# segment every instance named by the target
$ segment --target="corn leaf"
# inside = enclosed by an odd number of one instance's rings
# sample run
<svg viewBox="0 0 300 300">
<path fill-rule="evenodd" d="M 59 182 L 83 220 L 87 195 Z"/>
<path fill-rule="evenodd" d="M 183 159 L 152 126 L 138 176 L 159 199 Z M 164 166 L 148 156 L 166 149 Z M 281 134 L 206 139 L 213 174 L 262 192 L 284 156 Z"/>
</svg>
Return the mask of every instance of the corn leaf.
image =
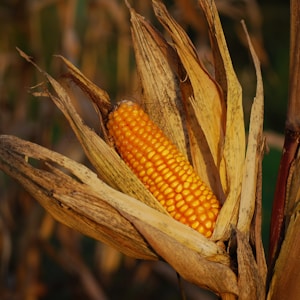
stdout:
<svg viewBox="0 0 300 300">
<path fill-rule="evenodd" d="M 237 229 L 237 250 L 238 272 L 239 300 L 246 300 L 250 299 L 263 300 L 265 299 L 265 292 L 264 279 L 260 275 L 256 261 L 249 243 L 247 234 L 241 232 Z"/>
<path fill-rule="evenodd" d="M 151 118 L 164 132 L 169 139 L 175 143 L 180 151 L 188 157 L 187 145 L 184 126 L 185 122 L 184 117 L 183 107 L 181 99 L 178 81 L 172 67 L 179 64 L 179 60 L 175 51 L 165 40 L 157 30 L 141 16 L 135 12 L 132 8 L 129 8 L 131 16 L 131 27 L 132 37 L 138 72 L 143 92 L 141 98 L 137 100 Z"/>
<path fill-rule="evenodd" d="M 178 69 L 177 71 L 180 82 L 186 113 L 187 111 L 186 120 L 193 166 L 204 182 L 210 186 L 220 200 L 224 200 L 223 191 L 220 181 L 219 171 L 219 167 L 221 159 L 221 146 L 223 142 L 224 116 L 224 107 L 220 90 L 217 85 L 204 69 L 198 59 L 194 46 L 184 31 L 179 25 L 169 14 L 166 8 L 161 1 L 153 1 L 153 5 L 155 13 L 158 19 L 170 35 L 173 41 L 172 45 L 178 54 L 181 64 L 178 64 Z"/>
<path fill-rule="evenodd" d="M 194 98 L 190 99 L 192 106 L 195 110 L 195 114 L 207 140 L 208 144 L 213 156 L 216 166 L 220 160 L 220 142 L 222 142 L 223 132 L 222 133 L 224 119 L 223 115 L 222 102 L 220 91 L 216 84 L 200 64 L 194 47 L 192 43 L 185 32 L 169 14 L 161 1 L 154 0 L 153 3 L 155 13 L 159 20 L 171 36 L 176 50 L 185 69 L 191 83 L 193 90 Z"/>
<path fill-rule="evenodd" d="M 68 158 L 36 144 L 31 143 L 12 136 L 8 136 L 2 135 L 0 141 L 0 168 L 14 179 L 18 180 L 29 193 L 58 221 L 84 234 L 93 238 L 104 242 L 118 249 L 126 254 L 137 258 L 152 259 L 157 259 L 157 255 L 152 251 L 144 240 L 128 220 L 124 219 L 116 209 L 108 202 L 103 201 L 102 196 L 110 193 L 111 189 L 98 179 L 96 174 L 84 166 Z M 33 161 L 43 161 L 47 163 L 47 168 L 45 169 L 34 167 Z M 97 189 L 101 192 L 96 196 L 90 191 L 94 185 L 97 185 Z M 72 177 L 61 171 L 61 167 L 71 173 Z"/>
<path fill-rule="evenodd" d="M 0 136 L 0 168 L 21 183 L 28 192 L 33 196 L 59 221 L 87 235 L 111 245 L 130 256 L 146 259 L 156 259 L 161 257 L 171 264 L 183 277 L 199 285 L 210 289 L 219 294 L 226 293 L 237 295 L 237 283 L 236 276 L 229 266 L 229 257 L 223 249 L 194 230 L 182 224 L 137 200 L 113 189 L 100 180 L 95 173 L 84 166 L 61 155 L 46 149 L 38 145 L 10 136 Z M 35 167 L 36 161 L 45 163 L 46 168 Z M 202 276 L 208 272 L 210 276 Z M 35 163 L 31 164 L 33 158 Z M 226 281 L 221 279 L 227 277 Z"/>
<path fill-rule="evenodd" d="M 40 70 L 38 66 L 32 62 L 30 58 L 24 53 L 19 51 L 21 55 L 39 69 L 54 89 L 57 96 L 54 95 L 49 92 L 45 95 L 50 97 L 57 106 L 63 113 L 68 121 L 81 144 L 87 156 L 97 171 L 99 177 L 112 187 L 117 189 L 142 201 L 148 205 L 162 212 L 167 214 L 164 208 L 160 204 L 138 179 L 130 169 L 113 149 L 91 129 L 85 125 L 73 106 L 66 90 L 53 78 L 47 73 Z M 42 94 L 36 93 L 36 97 Z"/>
<path fill-rule="evenodd" d="M 259 165 L 260 165 L 262 160 L 264 143 L 263 142 L 263 113 L 264 109 L 263 94 L 263 87 L 262 78 L 259 61 L 252 45 L 244 23 L 243 24 L 245 30 L 256 71 L 257 81 L 257 86 L 256 95 L 253 102 L 251 111 L 247 150 L 246 154 L 244 174 L 242 185 L 241 198 L 237 228 L 241 231 L 249 234 L 251 222 L 253 217 L 256 201 L 257 185 Z"/>
<path fill-rule="evenodd" d="M 198 0 L 203 10 L 209 26 L 214 58 L 216 79 L 222 89 L 225 98 L 226 106 L 226 121 L 222 160 L 220 166 L 220 174 L 222 183 L 226 197 L 226 200 L 219 215 L 213 235 L 213 239 L 229 239 L 231 228 L 231 224 L 236 224 L 239 208 L 239 204 L 241 189 L 241 178 L 243 177 L 245 153 L 245 137 L 244 122 L 242 102 L 242 90 L 235 73 L 229 53 L 219 17 L 214 1 Z"/>
</svg>

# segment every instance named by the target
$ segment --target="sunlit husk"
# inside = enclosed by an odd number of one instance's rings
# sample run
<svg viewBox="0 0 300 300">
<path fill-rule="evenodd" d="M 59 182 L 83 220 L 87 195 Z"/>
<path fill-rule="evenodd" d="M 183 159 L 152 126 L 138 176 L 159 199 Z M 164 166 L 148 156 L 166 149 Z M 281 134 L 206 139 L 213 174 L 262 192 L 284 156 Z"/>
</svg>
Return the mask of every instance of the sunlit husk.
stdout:
<svg viewBox="0 0 300 300">
<path fill-rule="evenodd" d="M 112 187 L 117 189 L 142 201 L 148 205 L 164 213 L 166 213 L 164 209 L 159 203 L 137 178 L 127 165 L 123 161 L 112 147 L 110 146 L 101 138 L 92 129 L 85 125 L 75 109 L 66 90 L 53 78 L 47 73 L 40 70 L 38 66 L 33 63 L 25 53 L 20 52 L 22 56 L 32 63 L 42 72 L 56 93 L 56 95 L 54 95 L 49 92 L 45 95 L 50 97 L 57 106 L 64 114 L 81 144 L 87 156 L 97 171 L 99 177 Z M 84 79 L 82 81 L 78 75 L 77 79 L 83 84 L 87 81 L 83 75 L 81 74 Z M 89 90 L 89 84 L 84 87 Z M 99 98 L 101 98 L 102 94 L 99 94 Z M 35 94 L 38 96 L 42 94 Z M 69 67 L 70 63 L 67 66 Z"/>
<path fill-rule="evenodd" d="M 241 198 L 237 228 L 244 233 L 250 233 L 250 227 L 255 207 L 255 200 L 257 192 L 257 182 L 259 179 L 259 173 L 258 173 L 260 162 L 261 164 L 264 149 L 263 130 L 264 104 L 262 78 L 259 61 L 254 50 L 247 32 L 246 31 L 249 46 L 255 67 L 257 80 L 257 86 L 256 95 L 253 102 L 250 118 L 250 124 L 248 138 L 248 142 L 245 160 L 245 164 L 242 185 Z"/>
<path fill-rule="evenodd" d="M 81 232 L 86 235 L 109 244 L 126 254 L 137 258 L 152 259 L 157 259 L 157 255 L 149 248 L 149 246 L 128 220 L 122 217 L 118 211 L 109 203 L 103 201 L 100 194 L 96 195 L 91 192 L 93 185 L 100 185 L 99 190 L 103 184 L 97 177 L 98 176 L 86 167 L 66 157 L 35 144 L 21 140 L 15 137 L 2 135 L 0 138 L 0 168 L 12 177 L 19 181 L 23 186 L 55 219 L 64 224 Z M 47 162 L 47 168 L 41 169 L 33 167 L 30 163 L 33 159 L 36 161 Z M 59 170 L 62 168 L 69 171 L 73 178 Z M 104 186 L 102 193 L 106 194 Z"/>
<path fill-rule="evenodd" d="M 184 109 L 179 88 L 179 84 L 174 69 L 179 63 L 177 54 L 174 50 L 165 40 L 155 28 L 131 8 L 129 8 L 131 16 L 131 25 L 132 37 L 137 66 L 138 73 L 143 92 L 141 97 L 136 100 L 144 109 L 150 117 L 164 132 L 169 139 L 175 143 L 179 150 L 188 158 L 187 139 L 185 134 L 186 128 L 182 119 L 184 115 Z"/>
<path fill-rule="evenodd" d="M 229 257 L 224 250 L 195 231 L 137 200 L 115 190 L 98 179 L 97 175 L 84 166 L 69 159 L 35 144 L 21 140 L 15 137 L 1 136 L 0 143 L 0 167 L 11 176 L 18 180 L 53 216 L 59 221 L 89 236 L 113 246 L 129 256 L 146 259 L 156 259 L 158 255 L 170 262 L 177 271 L 191 281 L 200 285 L 204 285 L 218 293 L 237 293 L 237 287 L 236 276 L 229 266 Z M 28 162 L 28 158 L 46 163 L 47 169 L 39 169 L 34 167 Z M 196 277 L 199 272 L 204 274 L 211 272 L 205 279 Z M 196 273 L 189 272 L 197 261 Z M 222 276 L 226 276 L 227 281 L 222 282 Z M 71 176 L 61 171 L 66 169 Z M 169 255 L 171 250 L 174 255 Z"/>
</svg>

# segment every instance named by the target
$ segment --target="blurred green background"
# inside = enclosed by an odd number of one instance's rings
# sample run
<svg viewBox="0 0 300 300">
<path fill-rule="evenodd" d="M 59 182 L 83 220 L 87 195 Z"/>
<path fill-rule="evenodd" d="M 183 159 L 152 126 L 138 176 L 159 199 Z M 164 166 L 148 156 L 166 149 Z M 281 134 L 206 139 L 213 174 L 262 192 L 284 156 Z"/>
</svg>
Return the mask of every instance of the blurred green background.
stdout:
<svg viewBox="0 0 300 300">
<path fill-rule="evenodd" d="M 59 77 L 64 71 L 54 54 L 61 54 L 70 60 L 89 78 L 109 93 L 114 102 L 127 96 L 131 97 L 138 93 L 138 84 L 130 35 L 130 22 L 127 8 L 123 1 L 113 0 L 1 0 L 0 5 L 0 134 L 11 134 L 32 141 L 59 152 L 88 165 L 86 158 L 63 116 L 50 100 L 34 98 L 29 92 L 30 87 L 42 81 L 40 74 L 17 54 L 16 47 L 31 55 L 40 66 L 54 77 Z M 176 275 L 169 267 L 162 263 L 136 261 L 121 255 L 116 251 L 81 235 L 57 223 L 15 182 L 0 172 L 0 299 L 180 299 Z M 271 208 L 283 139 L 288 92 L 289 36 L 289 1 L 237 1 L 216 1 L 219 9 L 233 63 L 243 88 L 244 96 L 245 119 L 248 123 L 250 106 L 255 92 L 255 78 L 254 71 L 241 29 L 240 20 L 245 19 L 262 65 L 265 94 L 265 125 L 268 147 L 263 163 L 263 240 L 267 250 Z M 178 1 L 165 1 L 171 13 L 187 31 L 195 44 L 200 58 L 205 60 L 209 55 L 208 39 L 199 8 L 194 1 Z M 97 117 L 83 95 L 78 92 L 78 109 L 83 119 L 94 128 L 98 126 Z M 152 12 L 151 3 L 147 1 L 129 1 L 139 13 L 157 24 Z M 214 299 L 214 297 L 189 284 L 184 284 L 188 299 Z"/>
</svg>

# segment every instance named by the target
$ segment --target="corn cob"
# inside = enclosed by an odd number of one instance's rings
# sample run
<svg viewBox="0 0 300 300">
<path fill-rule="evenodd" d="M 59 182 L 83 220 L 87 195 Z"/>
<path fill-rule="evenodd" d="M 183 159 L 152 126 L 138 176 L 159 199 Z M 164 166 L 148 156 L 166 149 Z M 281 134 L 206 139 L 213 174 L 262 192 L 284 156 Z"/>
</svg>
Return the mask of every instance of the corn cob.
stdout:
<svg viewBox="0 0 300 300">
<path fill-rule="evenodd" d="M 147 114 L 136 104 L 130 101 L 122 101 L 110 115 L 107 124 L 109 134 L 113 141 L 117 150 L 122 158 L 154 196 L 165 208 L 172 217 L 181 222 L 193 228 L 202 234 L 207 237 L 211 236 L 215 225 L 216 219 L 220 209 L 220 204 L 213 193 L 194 171 L 192 167 L 183 154 L 179 152 L 177 148 L 149 118 Z"/>
</svg>

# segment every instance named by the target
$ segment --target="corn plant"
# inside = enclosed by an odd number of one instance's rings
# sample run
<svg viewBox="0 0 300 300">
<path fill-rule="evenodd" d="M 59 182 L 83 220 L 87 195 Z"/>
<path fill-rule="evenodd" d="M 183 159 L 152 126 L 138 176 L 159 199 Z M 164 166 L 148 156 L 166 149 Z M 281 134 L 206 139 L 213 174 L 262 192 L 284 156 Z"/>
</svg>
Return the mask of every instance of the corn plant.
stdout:
<svg viewBox="0 0 300 300">
<path fill-rule="evenodd" d="M 217 9 L 214 1 L 200 0 L 198 4 L 204 13 L 210 38 L 214 65 L 210 71 L 199 58 L 196 49 L 188 35 L 160 0 L 152 0 L 152 6 L 156 17 L 168 38 L 127 3 L 130 18 L 131 34 L 141 91 L 134 100 L 115 103 L 105 90 L 95 84 L 62 54 L 55 57 L 67 70 L 60 79 L 55 79 L 21 49 L 17 49 L 20 56 L 38 70 L 45 83 L 35 86 L 31 91 L 34 96 L 50 98 L 68 121 L 93 169 L 40 145 L 9 135 L 0 135 L 0 168 L 17 181 L 58 221 L 135 259 L 166 261 L 184 280 L 211 291 L 222 299 L 294 299 L 298 293 L 298 204 L 299 168 L 298 147 L 299 140 L 297 95 L 299 95 L 299 28 L 300 7 L 297 1 L 291 1 L 291 47 L 290 91 L 285 141 L 274 203 L 271 231 L 269 262 L 267 264 L 261 236 L 261 212 L 262 164 L 266 143 L 263 131 L 264 107 L 263 82 L 259 60 L 244 22 L 241 24 L 253 63 L 256 76 L 256 91 L 251 108 L 249 129 L 246 135 L 244 118 L 242 88 L 233 67 Z M 99 126 L 96 130 L 89 127 L 80 115 L 72 101 L 73 95 L 71 82 L 76 84 L 93 104 L 99 119 Z"/>
</svg>

